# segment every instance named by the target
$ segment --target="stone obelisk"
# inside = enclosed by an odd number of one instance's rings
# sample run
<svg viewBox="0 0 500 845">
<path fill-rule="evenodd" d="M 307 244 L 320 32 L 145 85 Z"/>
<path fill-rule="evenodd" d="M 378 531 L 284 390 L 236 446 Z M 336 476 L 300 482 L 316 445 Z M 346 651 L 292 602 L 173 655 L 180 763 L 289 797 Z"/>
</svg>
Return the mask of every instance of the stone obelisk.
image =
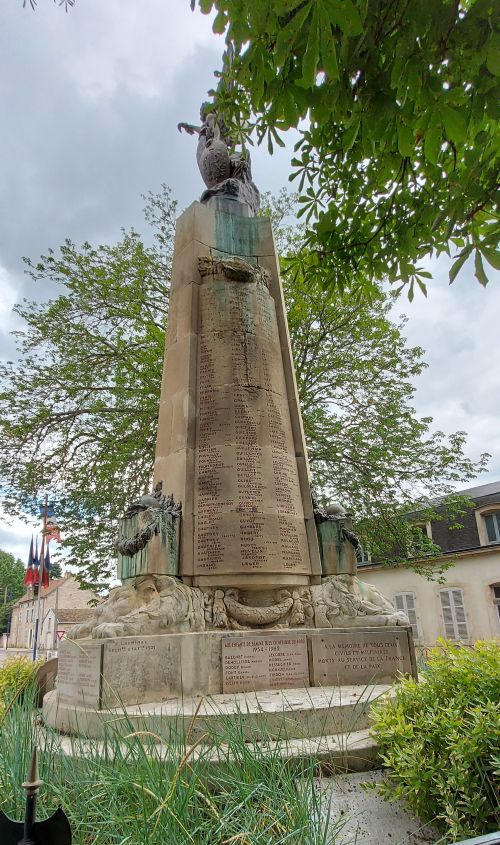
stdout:
<svg viewBox="0 0 500 845">
<path fill-rule="evenodd" d="M 306 454 L 277 259 L 270 220 L 248 215 L 248 206 L 234 200 L 215 196 L 205 204 L 195 203 L 180 217 L 177 226 L 154 476 L 182 505 L 179 575 L 185 583 L 200 587 L 234 588 L 253 592 L 273 590 L 283 586 L 306 586 L 320 581 L 321 570 L 311 497 Z"/>
<path fill-rule="evenodd" d="M 133 502 L 122 519 L 118 544 L 118 574 L 122 582 L 85 622 L 72 629 L 60 649 L 58 690 L 47 696 L 43 711 L 48 722 L 64 730 L 75 729 L 97 735 L 100 729 L 92 714 L 106 707 L 166 702 L 166 707 L 183 713 L 185 697 L 308 687 L 390 680 L 399 672 L 415 671 L 409 622 L 377 591 L 356 577 L 356 553 L 360 545 L 347 515 L 338 504 L 323 510 L 312 495 L 277 256 L 269 219 L 257 216 L 258 192 L 252 181 L 248 156 L 234 152 L 223 120 L 203 110 L 201 127 L 181 126 L 199 135 L 197 160 L 208 190 L 179 217 L 176 232 L 154 475 L 154 490 Z M 307 710 L 311 699 L 307 688 L 303 695 Z"/>
</svg>

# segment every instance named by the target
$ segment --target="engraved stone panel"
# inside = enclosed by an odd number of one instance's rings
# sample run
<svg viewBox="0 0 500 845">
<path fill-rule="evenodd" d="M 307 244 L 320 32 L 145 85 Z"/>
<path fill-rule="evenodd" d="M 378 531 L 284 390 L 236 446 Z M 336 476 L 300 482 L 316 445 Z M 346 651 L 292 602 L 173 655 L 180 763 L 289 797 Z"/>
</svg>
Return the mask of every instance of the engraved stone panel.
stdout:
<svg viewBox="0 0 500 845">
<path fill-rule="evenodd" d="M 301 491 L 296 460 L 274 302 L 263 282 L 239 283 L 207 277 L 200 288 L 200 329 L 198 349 L 198 422 L 196 443 L 195 490 L 195 541 L 194 574 L 199 576 L 251 572 L 310 574 L 311 569 Z"/>
<path fill-rule="evenodd" d="M 141 703 L 154 700 L 162 700 L 169 688 L 177 682 L 180 658 L 178 640 L 170 637 L 148 636 L 116 638 L 104 644 L 103 675 L 105 682 L 103 689 L 103 706 L 116 707 L 123 701 L 130 703 Z"/>
<path fill-rule="evenodd" d="M 101 664 L 102 644 L 93 643 L 75 644 L 69 640 L 63 640 L 59 646 L 58 665 L 58 698 L 61 703 L 77 706 L 83 706 L 99 708 L 101 697 Z"/>
<path fill-rule="evenodd" d="M 283 635 L 272 636 L 224 637 L 222 643 L 223 692 L 227 693 L 273 689 L 284 689 L 309 687 L 309 678 L 307 640 L 306 635 L 292 636 Z"/>
<path fill-rule="evenodd" d="M 393 681 L 398 673 L 412 674 L 412 666 L 408 631 L 403 628 L 399 631 L 395 629 L 387 630 L 381 628 L 372 630 L 327 631 L 311 637 L 311 678 L 314 686 L 333 686 L 343 684 L 383 683 Z"/>
</svg>

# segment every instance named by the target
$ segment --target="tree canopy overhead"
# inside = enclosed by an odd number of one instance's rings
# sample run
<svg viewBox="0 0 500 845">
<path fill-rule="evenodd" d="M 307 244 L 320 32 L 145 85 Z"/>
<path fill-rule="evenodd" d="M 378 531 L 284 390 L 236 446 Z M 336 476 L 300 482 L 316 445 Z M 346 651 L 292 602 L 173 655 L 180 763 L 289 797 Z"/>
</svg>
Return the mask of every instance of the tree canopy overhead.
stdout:
<svg viewBox="0 0 500 845">
<path fill-rule="evenodd" d="M 78 565 L 82 582 L 96 586 L 114 567 L 117 521 L 134 498 L 150 489 L 156 436 L 176 207 L 168 189 L 147 197 L 146 216 L 154 235 L 147 246 L 137 232 L 125 231 L 116 245 L 78 247 L 69 241 L 36 261 L 27 260 L 27 269 L 36 284 L 51 282 L 56 292 L 51 301 L 25 302 L 15 308 L 26 324 L 17 333 L 19 362 L 0 365 L 0 473 L 3 480 L 6 508 L 13 514 L 37 512 L 41 494 L 50 491 L 64 538 L 65 562 Z M 371 525 L 369 539 L 373 553 L 398 545 L 406 523 L 398 517 L 419 502 L 448 494 L 458 483 L 471 481 L 484 467 L 484 457 L 475 463 L 464 454 L 465 434 L 432 433 L 429 419 L 418 419 L 412 407 L 413 379 L 424 367 L 421 349 L 407 347 L 400 327 L 390 321 L 390 300 L 383 296 L 363 305 L 340 293 L 326 299 L 315 275 L 299 275 L 290 269 L 303 235 L 285 224 L 293 209 L 286 195 L 270 203 L 280 252 L 284 257 L 282 270 L 293 351 L 310 460 L 315 483 Z"/>
<path fill-rule="evenodd" d="M 367 289 L 384 277 L 413 296 L 415 283 L 424 291 L 428 274 L 419 264 L 428 253 L 448 253 L 455 258 L 449 275 L 452 282 L 469 256 L 474 255 L 476 279 L 485 286 L 489 267 L 500 269 L 499 237 L 500 4 L 495 0 L 254 0 L 198 0 L 202 12 L 216 10 L 213 31 L 225 34 L 233 58 L 223 66 L 215 104 L 243 139 L 253 130 L 260 142 L 266 137 L 272 153 L 274 143 L 283 144 L 282 132 L 294 127 L 300 132 L 290 177 L 299 188 L 301 211 L 308 225 L 306 242 L 310 252 L 300 255 L 301 267 L 306 260 L 321 276 L 326 287 Z"/>
</svg>

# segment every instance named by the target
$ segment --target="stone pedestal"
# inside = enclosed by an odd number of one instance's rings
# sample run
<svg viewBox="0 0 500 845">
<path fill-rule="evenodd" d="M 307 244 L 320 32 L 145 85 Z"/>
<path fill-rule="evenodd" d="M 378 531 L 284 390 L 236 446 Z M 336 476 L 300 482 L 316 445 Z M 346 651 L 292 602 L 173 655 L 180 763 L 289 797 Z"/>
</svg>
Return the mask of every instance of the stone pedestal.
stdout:
<svg viewBox="0 0 500 845">
<path fill-rule="evenodd" d="M 211 631 L 136 637 L 126 636 L 103 640 L 61 641 L 59 653 L 58 691 L 60 704 L 88 707 L 98 710 L 112 707 L 158 702 L 186 696 L 249 692 L 267 689 L 292 689 L 312 687 L 337 687 L 348 684 L 370 684 L 391 683 L 399 674 L 416 675 L 411 639 L 411 629 L 400 627 L 368 628 L 319 630 L 310 628 L 281 631 Z"/>
</svg>

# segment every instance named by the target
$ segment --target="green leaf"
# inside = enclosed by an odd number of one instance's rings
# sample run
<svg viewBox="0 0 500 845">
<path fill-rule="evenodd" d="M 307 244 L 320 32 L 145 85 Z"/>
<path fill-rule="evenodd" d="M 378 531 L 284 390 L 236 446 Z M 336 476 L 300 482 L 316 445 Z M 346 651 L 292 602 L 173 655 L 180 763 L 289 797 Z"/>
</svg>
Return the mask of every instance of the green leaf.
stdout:
<svg viewBox="0 0 500 845">
<path fill-rule="evenodd" d="M 488 51 L 486 59 L 486 65 L 488 69 L 492 74 L 496 76 L 500 76 L 500 50 L 498 42 L 493 41 L 490 45 Z"/>
<path fill-rule="evenodd" d="M 427 161 L 435 165 L 438 160 L 440 149 L 442 135 L 441 126 L 438 115 L 433 111 L 430 118 L 425 135 L 424 146 L 424 153 Z"/>
<path fill-rule="evenodd" d="M 398 150 L 403 157 L 410 157 L 414 150 L 414 139 L 413 132 L 410 126 L 408 126 L 398 120 L 397 125 L 397 132 Z"/>
<path fill-rule="evenodd" d="M 331 23 L 327 13 L 324 7 L 320 5 L 319 14 L 320 40 L 320 45 L 321 65 L 325 72 L 331 80 L 335 80 L 339 78 L 339 73 L 337 57 L 335 40 L 332 33 Z"/>
<path fill-rule="evenodd" d="M 202 12 L 202 13 L 207 14 L 211 12 L 214 2 L 214 0 L 200 0 L 200 8 Z"/>
<path fill-rule="evenodd" d="M 443 104 L 440 108 L 440 112 L 446 133 L 453 143 L 458 144 L 464 141 L 467 135 L 467 127 L 465 118 L 462 114 L 446 105 Z"/>
<path fill-rule="evenodd" d="M 305 87 L 311 88 L 315 81 L 319 60 L 319 31 L 317 10 L 315 7 L 312 17 L 306 49 L 304 53 L 302 64 L 302 81 Z"/>
<path fill-rule="evenodd" d="M 454 263 L 451 268 L 449 274 L 449 283 L 452 284 L 465 262 L 470 255 L 472 248 L 471 246 L 467 246 L 462 252 L 458 258 Z"/>
<path fill-rule="evenodd" d="M 476 249 L 475 256 L 475 276 L 480 284 L 484 287 L 488 284 L 488 279 L 485 273 L 482 260 L 481 254 L 479 250 L 480 249 Z"/>
<path fill-rule="evenodd" d="M 363 30 L 362 22 L 358 11 L 351 0 L 326 0 L 326 6 L 327 12 L 332 23 L 338 26 L 342 31 L 352 35 L 358 35 L 362 34 Z"/>
<path fill-rule="evenodd" d="M 483 255 L 486 259 L 489 264 L 495 269 L 500 270 L 500 251 L 488 248 L 483 245 L 481 247 L 481 251 Z"/>
<path fill-rule="evenodd" d="M 219 12 L 216 16 L 213 22 L 212 28 L 214 33 L 223 34 L 226 28 L 227 20 L 226 16 L 223 12 Z"/>
</svg>

